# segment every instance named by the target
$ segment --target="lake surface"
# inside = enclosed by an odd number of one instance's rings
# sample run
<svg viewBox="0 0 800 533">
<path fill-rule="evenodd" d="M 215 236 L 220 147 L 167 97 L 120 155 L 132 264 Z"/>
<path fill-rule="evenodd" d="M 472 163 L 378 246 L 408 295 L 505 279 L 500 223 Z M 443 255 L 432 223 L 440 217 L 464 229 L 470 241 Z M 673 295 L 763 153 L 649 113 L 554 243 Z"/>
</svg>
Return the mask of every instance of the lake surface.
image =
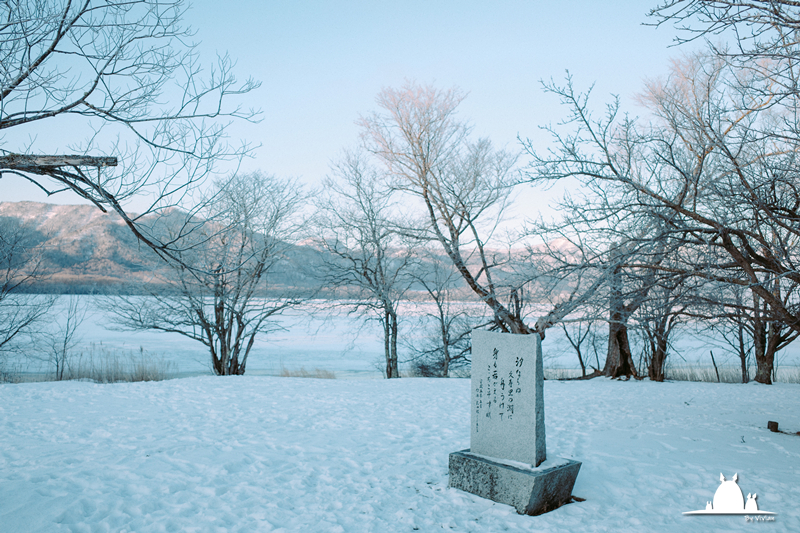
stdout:
<svg viewBox="0 0 800 533">
<path fill-rule="evenodd" d="M 357 314 L 349 314 L 343 309 L 326 309 L 320 301 L 301 310 L 292 310 L 273 320 L 274 331 L 257 337 L 247 362 L 247 373 L 277 375 L 284 369 L 329 370 L 341 377 L 376 377 L 381 375 L 383 366 L 383 333 L 379 322 Z M 110 318 L 98 309 L 99 296 L 77 296 L 78 300 L 88 311 L 77 332 L 78 343 L 74 351 L 78 354 L 98 353 L 115 354 L 124 358 L 130 355 L 138 356 L 141 352 L 170 362 L 173 371 L 180 375 L 210 374 L 210 356 L 204 345 L 179 334 L 153 331 L 120 331 Z M 711 366 L 709 351 L 713 349 L 717 366 L 739 366 L 738 358 L 727 352 L 722 339 L 685 330 L 677 335 L 669 357 L 672 365 L 690 365 Z M 576 355 L 560 328 L 551 328 L 542 344 L 546 367 L 579 368 Z M 405 338 L 422 339 L 434 322 L 425 315 L 433 310 L 432 304 L 408 302 L 401 305 L 400 335 Z M 800 364 L 800 343 L 795 342 L 778 354 L 778 364 L 786 366 Z M 47 363 L 31 358 L 16 358 L 12 362 L 27 372 L 44 372 L 52 370 Z M 61 295 L 53 309 L 49 323 L 54 330 L 64 319 L 69 297 Z M 597 343 L 600 365 L 604 362 L 605 340 L 601 326 Z M 407 361 L 413 354 L 408 348 L 400 346 L 401 370 L 408 367 Z M 463 307 L 477 315 L 483 311 L 482 304 L 464 303 Z M 589 354 L 589 366 L 597 363 L 591 348 L 583 347 Z M 634 344 L 633 351 L 637 355 L 640 350 Z"/>
</svg>

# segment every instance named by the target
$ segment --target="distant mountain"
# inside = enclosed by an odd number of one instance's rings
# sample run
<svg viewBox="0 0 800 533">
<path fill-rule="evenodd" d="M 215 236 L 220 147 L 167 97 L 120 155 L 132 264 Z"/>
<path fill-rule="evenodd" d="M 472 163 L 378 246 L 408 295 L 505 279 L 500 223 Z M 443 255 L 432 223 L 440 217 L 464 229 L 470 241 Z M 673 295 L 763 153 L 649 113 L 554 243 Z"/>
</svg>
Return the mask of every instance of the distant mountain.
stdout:
<svg viewBox="0 0 800 533">
<path fill-rule="evenodd" d="M 82 292 L 96 290 L 102 291 L 109 286 L 148 281 L 159 267 L 152 252 L 138 241 L 131 231 L 116 213 L 104 213 L 94 206 L 86 205 L 57 205 L 34 202 L 0 202 L 0 219 L 15 219 L 27 226 L 32 244 L 43 247 L 43 269 L 47 276 L 44 286 L 57 290 L 61 285 Z"/>
<path fill-rule="evenodd" d="M 41 247 L 42 253 L 41 269 L 46 277 L 26 290 L 49 292 L 82 293 L 125 291 L 138 292 L 146 283 L 162 283 L 169 271 L 163 260 L 139 241 L 116 213 L 103 213 L 97 207 L 89 205 L 57 205 L 33 202 L 0 202 L 0 229 L 3 222 L 10 219 L 25 225 L 30 244 Z M 269 285 L 272 290 L 279 291 L 286 287 L 295 287 L 312 291 L 318 284 L 311 273 L 320 262 L 321 251 L 309 245 L 294 245 L 289 247 L 290 262 L 277 263 L 270 273 Z M 149 222 L 146 217 L 142 221 L 145 225 Z"/>
<path fill-rule="evenodd" d="M 57 205 L 33 202 L 0 202 L 0 228 L 4 219 L 12 219 L 27 226 L 33 245 L 41 246 L 43 253 L 43 271 L 47 274 L 46 279 L 36 285 L 32 290 L 54 292 L 106 292 L 120 290 L 136 292 L 142 285 L 162 279 L 168 268 L 148 247 L 140 243 L 116 213 L 103 213 L 97 207 L 89 205 Z M 294 287 L 312 290 L 319 285 L 312 272 L 321 270 L 324 263 L 330 259 L 329 254 L 307 241 L 289 247 L 290 262 L 277 264 L 270 277 L 269 286 L 277 290 L 283 287 Z M 514 285 L 518 274 L 514 272 L 514 264 L 505 264 L 493 271 L 494 282 Z M 342 287 L 328 287 L 319 296 L 355 297 L 355 293 Z M 458 278 L 454 285 L 466 300 L 472 297 L 471 290 Z M 516 265 L 526 269 L 528 264 L 523 251 L 512 252 Z M 550 245 L 569 253 L 571 246 L 566 242 L 552 241 Z M 469 266 L 477 271 L 479 267 L 477 256 L 468 259 Z M 491 255 L 497 254 L 501 261 L 506 251 L 486 251 Z M 408 296 L 413 297 L 412 293 L 421 291 L 422 287 L 415 287 Z"/>
</svg>

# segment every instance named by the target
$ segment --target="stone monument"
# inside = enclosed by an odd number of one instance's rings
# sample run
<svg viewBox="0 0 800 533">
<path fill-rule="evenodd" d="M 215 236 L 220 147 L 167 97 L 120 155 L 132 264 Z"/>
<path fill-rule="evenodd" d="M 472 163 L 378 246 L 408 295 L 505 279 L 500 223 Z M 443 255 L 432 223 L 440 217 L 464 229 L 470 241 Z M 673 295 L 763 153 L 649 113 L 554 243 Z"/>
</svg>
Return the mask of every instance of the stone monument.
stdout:
<svg viewBox="0 0 800 533">
<path fill-rule="evenodd" d="M 520 514 L 538 515 L 552 510 L 569 501 L 581 463 L 567 459 L 546 460 L 541 341 L 539 335 L 518 335 L 472 330 L 471 425 L 470 449 L 452 453 L 449 458 L 449 486 L 501 503 L 513 505 Z"/>
</svg>

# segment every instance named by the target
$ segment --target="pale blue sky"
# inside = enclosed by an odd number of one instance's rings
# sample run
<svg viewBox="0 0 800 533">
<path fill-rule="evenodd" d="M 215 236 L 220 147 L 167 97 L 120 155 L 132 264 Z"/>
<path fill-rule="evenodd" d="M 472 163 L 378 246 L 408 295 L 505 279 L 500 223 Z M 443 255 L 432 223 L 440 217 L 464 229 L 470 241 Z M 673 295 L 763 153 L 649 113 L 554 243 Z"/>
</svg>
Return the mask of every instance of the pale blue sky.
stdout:
<svg viewBox="0 0 800 533">
<path fill-rule="evenodd" d="M 563 79 L 565 69 L 571 70 L 579 89 L 595 83 L 595 103 L 601 105 L 613 93 L 627 100 L 641 88 L 643 79 L 665 73 L 669 59 L 681 50 L 669 47 L 676 32 L 670 27 L 654 28 L 641 25 L 657 0 L 600 2 L 585 0 L 568 1 L 500 0 L 489 2 L 463 0 L 382 2 L 374 1 L 233 0 L 196 0 L 185 21 L 195 28 L 205 63 L 211 63 L 215 52 L 227 52 L 238 61 L 236 72 L 240 80 L 250 76 L 262 82 L 261 88 L 242 98 L 243 105 L 261 108 L 264 119 L 257 125 L 238 125 L 230 133 L 262 145 L 245 167 L 300 179 L 312 185 L 318 183 L 342 147 L 356 145 L 359 132 L 353 121 L 375 108 L 374 97 L 385 86 L 400 86 L 406 78 L 447 88 L 456 85 L 469 94 L 459 112 L 474 124 L 476 135 L 487 136 L 497 145 L 518 148 L 517 135 L 534 138 L 543 151 L 548 140 L 537 127 L 565 116 L 555 97 L 542 93 L 539 79 Z M 44 200 L 43 195 L 17 181 L 4 179 L 0 187 L 0 200 Z M 77 203 L 76 197 L 66 194 L 50 202 Z"/>
</svg>

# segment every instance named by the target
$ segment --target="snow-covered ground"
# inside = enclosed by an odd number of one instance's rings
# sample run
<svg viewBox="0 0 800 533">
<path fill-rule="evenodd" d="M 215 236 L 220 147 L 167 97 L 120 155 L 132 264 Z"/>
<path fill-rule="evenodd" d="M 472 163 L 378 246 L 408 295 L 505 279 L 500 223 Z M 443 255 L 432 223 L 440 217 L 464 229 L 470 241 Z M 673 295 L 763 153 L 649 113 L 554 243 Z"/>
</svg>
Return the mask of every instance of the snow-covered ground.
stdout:
<svg viewBox="0 0 800 533">
<path fill-rule="evenodd" d="M 87 382 L 56 382 L 0 385 L 0 532 L 188 531 L 384 532 L 437 531 L 800 531 L 800 436 L 768 432 L 767 420 L 777 420 L 784 430 L 800 431 L 800 385 L 620 382 L 601 379 L 584 382 L 545 382 L 548 457 L 571 457 L 583 462 L 573 494 L 586 499 L 538 517 L 518 516 L 513 509 L 447 487 L 448 453 L 469 447 L 469 380 L 326 380 L 245 376 L 184 378 L 164 382 L 104 385 Z M 736 473 L 743 494 L 757 493 L 760 509 L 777 513 L 774 522 L 747 522 L 744 516 L 683 516 L 681 512 L 703 509 L 719 485 L 720 472 L 729 478 Z"/>
</svg>

